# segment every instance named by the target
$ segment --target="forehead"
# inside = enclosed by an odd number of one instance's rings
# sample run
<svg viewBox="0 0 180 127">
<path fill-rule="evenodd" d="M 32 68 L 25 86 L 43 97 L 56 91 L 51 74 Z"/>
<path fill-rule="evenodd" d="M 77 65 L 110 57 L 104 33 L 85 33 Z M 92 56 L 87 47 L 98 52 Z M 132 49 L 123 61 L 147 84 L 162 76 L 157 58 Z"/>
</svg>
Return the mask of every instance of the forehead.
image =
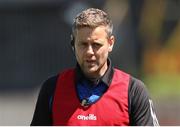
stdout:
<svg viewBox="0 0 180 127">
<path fill-rule="evenodd" d="M 107 29 L 106 31 L 107 27 L 103 26 L 99 26 L 94 28 L 87 27 L 83 27 L 76 30 L 76 37 L 80 38 L 93 37 L 107 37 L 107 31 L 106 33 Z"/>
</svg>

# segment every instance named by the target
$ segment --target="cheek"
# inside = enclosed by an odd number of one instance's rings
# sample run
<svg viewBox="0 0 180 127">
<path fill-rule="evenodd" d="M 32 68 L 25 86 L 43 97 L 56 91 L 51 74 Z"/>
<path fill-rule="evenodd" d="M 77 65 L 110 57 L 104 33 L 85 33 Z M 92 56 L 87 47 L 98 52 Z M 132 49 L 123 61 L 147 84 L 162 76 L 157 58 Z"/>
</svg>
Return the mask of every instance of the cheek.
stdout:
<svg viewBox="0 0 180 127">
<path fill-rule="evenodd" d="M 83 52 L 80 50 L 76 50 L 75 53 L 76 58 L 79 64 L 81 64 L 83 60 Z"/>
<path fill-rule="evenodd" d="M 97 53 L 99 58 L 102 59 L 106 59 L 108 56 L 108 52 L 109 54 L 108 49 L 109 48 L 104 48 L 106 49 L 99 50 L 101 51 Z"/>
</svg>

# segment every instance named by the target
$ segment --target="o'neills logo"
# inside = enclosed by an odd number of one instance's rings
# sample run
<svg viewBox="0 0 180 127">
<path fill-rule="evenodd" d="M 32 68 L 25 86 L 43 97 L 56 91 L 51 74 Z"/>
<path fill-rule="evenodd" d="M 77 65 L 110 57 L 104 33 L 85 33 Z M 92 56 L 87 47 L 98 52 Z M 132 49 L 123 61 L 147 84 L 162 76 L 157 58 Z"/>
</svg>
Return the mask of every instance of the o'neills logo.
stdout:
<svg viewBox="0 0 180 127">
<path fill-rule="evenodd" d="M 77 116 L 77 119 L 82 120 L 97 120 L 96 116 L 93 114 L 89 114 L 88 116 L 80 115 Z"/>
</svg>

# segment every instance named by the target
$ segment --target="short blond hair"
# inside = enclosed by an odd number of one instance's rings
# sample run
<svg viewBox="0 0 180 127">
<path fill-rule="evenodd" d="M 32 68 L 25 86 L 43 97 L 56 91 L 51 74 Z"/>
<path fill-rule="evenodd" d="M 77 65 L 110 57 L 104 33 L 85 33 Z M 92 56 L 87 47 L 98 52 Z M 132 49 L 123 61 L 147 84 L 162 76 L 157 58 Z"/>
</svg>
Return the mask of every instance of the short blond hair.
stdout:
<svg viewBox="0 0 180 127">
<path fill-rule="evenodd" d="M 90 8 L 85 10 L 80 13 L 75 17 L 72 29 L 72 33 L 74 37 L 75 33 L 75 31 L 80 28 L 85 27 L 95 28 L 99 26 L 105 26 L 107 27 L 106 31 L 108 36 L 111 36 L 113 29 L 113 25 L 111 20 L 108 15 L 108 14 L 103 11 L 99 9 L 94 8 Z"/>
</svg>

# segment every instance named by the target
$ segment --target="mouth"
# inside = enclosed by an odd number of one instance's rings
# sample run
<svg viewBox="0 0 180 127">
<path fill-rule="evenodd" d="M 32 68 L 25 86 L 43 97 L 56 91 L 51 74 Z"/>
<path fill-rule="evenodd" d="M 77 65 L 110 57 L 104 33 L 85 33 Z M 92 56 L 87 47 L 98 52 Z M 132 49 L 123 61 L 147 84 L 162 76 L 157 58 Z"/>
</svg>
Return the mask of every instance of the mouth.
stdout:
<svg viewBox="0 0 180 127">
<path fill-rule="evenodd" d="M 86 60 L 86 63 L 89 65 L 93 65 L 97 62 L 94 60 Z"/>
</svg>

